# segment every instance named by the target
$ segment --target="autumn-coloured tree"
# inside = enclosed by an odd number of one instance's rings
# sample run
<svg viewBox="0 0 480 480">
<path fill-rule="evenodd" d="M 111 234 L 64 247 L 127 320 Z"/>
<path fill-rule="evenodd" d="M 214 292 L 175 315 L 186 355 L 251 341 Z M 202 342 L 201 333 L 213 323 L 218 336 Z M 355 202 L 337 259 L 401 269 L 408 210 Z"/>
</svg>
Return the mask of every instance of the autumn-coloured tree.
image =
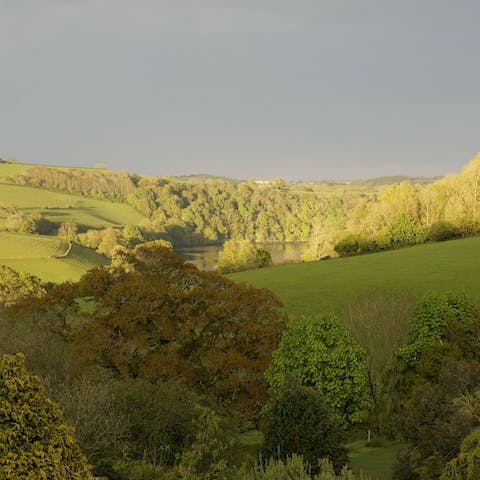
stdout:
<svg viewBox="0 0 480 480">
<path fill-rule="evenodd" d="M 272 351 L 276 348 L 284 324 L 279 301 L 270 291 L 235 283 L 213 272 L 199 271 L 195 266 L 188 264 L 172 250 L 155 244 L 137 246 L 132 253 L 125 253 L 122 266 L 94 269 L 81 280 L 79 287 L 84 297 L 92 299 L 91 306 L 85 314 L 85 326 L 76 334 L 75 343 L 85 358 L 111 370 L 121 377 L 141 377 L 151 380 L 173 380 L 223 399 L 241 409 L 257 409 L 265 402 L 267 393 L 263 374 L 270 362 Z"/>
<path fill-rule="evenodd" d="M 23 355 L 4 355 L 0 363 L 0 477 L 5 480 L 16 480 L 48 478 L 50 480 L 93 480 L 91 469 L 76 442 L 72 430 L 66 425 L 60 410 L 46 395 L 37 378 L 29 374 L 25 368 Z"/>
</svg>

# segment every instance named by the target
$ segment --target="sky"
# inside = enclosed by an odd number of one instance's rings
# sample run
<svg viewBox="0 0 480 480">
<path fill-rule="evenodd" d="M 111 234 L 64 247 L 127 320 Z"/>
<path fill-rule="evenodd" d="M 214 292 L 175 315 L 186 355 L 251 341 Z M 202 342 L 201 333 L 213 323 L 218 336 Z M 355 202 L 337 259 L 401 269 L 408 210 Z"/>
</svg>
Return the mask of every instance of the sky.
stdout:
<svg viewBox="0 0 480 480">
<path fill-rule="evenodd" d="M 187 0 L 0 0 L 0 157 L 15 157 L 21 162 L 84 166 L 106 163 L 111 168 L 155 176 L 203 173 L 239 178 L 306 180 L 367 178 L 386 175 L 434 176 L 459 171 L 480 149 L 480 0 Z"/>
</svg>

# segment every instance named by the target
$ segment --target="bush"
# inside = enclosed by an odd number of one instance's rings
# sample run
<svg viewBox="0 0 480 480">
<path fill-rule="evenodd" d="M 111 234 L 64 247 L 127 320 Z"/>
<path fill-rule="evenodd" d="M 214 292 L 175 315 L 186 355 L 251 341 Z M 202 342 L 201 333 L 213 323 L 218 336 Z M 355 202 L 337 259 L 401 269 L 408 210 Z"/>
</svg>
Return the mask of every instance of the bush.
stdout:
<svg viewBox="0 0 480 480">
<path fill-rule="evenodd" d="M 180 453 L 192 443 L 195 435 L 194 421 L 198 415 L 195 410 L 195 406 L 198 399 L 193 393 L 173 383 L 159 383 L 155 385 L 139 379 L 118 382 L 116 388 L 116 394 L 119 410 L 127 420 L 128 428 L 129 457 L 135 460 L 142 460 L 156 466 L 171 466 Z"/>
<path fill-rule="evenodd" d="M 434 223 L 429 227 L 427 235 L 428 240 L 437 241 L 443 241 L 451 239 L 459 236 L 459 233 L 455 227 L 451 223 L 444 221 L 439 221 Z"/>
<path fill-rule="evenodd" d="M 338 242 L 334 245 L 334 249 L 337 254 L 342 257 L 357 255 L 359 252 L 359 243 L 360 237 L 356 235 L 349 235 Z"/>
<path fill-rule="evenodd" d="M 314 388 L 301 386 L 298 382 L 291 380 L 284 384 L 281 390 L 266 408 L 262 417 L 261 428 L 264 438 L 263 454 L 266 458 L 270 457 L 286 459 L 293 454 L 301 455 L 314 472 L 318 471 L 318 460 L 322 458 L 328 458 L 333 464 L 337 472 L 348 462 L 347 451 L 344 445 L 344 437 L 342 427 L 329 410 L 321 393 Z"/>
<path fill-rule="evenodd" d="M 398 215 L 387 228 L 387 237 L 389 237 L 391 245 L 396 248 L 401 247 L 409 246 L 422 243 L 426 240 L 426 233 L 424 227 L 418 223 L 409 215 Z"/>
<path fill-rule="evenodd" d="M 322 459 L 319 463 L 320 473 L 311 477 L 309 466 L 304 461 L 302 457 L 295 454 L 283 461 L 279 459 L 270 459 L 265 465 L 259 464 L 253 470 L 247 473 L 243 472 L 235 477 L 236 480 L 330 480 L 354 480 L 357 478 L 350 470 L 345 467 L 337 476 L 332 465 L 327 459 Z M 363 475 L 359 478 L 364 479 Z"/>
</svg>

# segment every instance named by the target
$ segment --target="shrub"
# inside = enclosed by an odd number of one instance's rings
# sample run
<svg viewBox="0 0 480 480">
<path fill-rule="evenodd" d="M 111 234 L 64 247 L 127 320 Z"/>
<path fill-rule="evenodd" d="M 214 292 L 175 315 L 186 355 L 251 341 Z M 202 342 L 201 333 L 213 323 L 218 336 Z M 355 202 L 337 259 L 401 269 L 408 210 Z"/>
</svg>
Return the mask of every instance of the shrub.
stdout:
<svg viewBox="0 0 480 480">
<path fill-rule="evenodd" d="M 356 235 L 349 235 L 338 242 L 334 246 L 334 250 L 338 255 L 343 257 L 357 255 L 359 252 L 359 243 L 360 237 Z"/>
<path fill-rule="evenodd" d="M 427 235 L 428 240 L 437 241 L 443 241 L 451 239 L 456 237 L 460 234 L 455 227 L 451 223 L 444 221 L 439 221 L 434 223 L 429 227 Z"/>
<path fill-rule="evenodd" d="M 235 476 L 236 480 L 334 480 L 354 480 L 357 478 L 364 479 L 364 476 L 356 477 L 350 470 L 345 467 L 337 476 L 329 459 L 322 459 L 319 463 L 320 474 L 312 476 L 310 473 L 310 469 L 301 456 L 293 454 L 284 461 L 280 459 L 271 459 L 265 464 L 256 465 L 252 471 Z"/>
<path fill-rule="evenodd" d="M 263 453 L 266 458 L 271 457 L 286 459 L 293 454 L 302 455 L 306 463 L 316 472 L 318 468 L 318 459 L 327 458 L 333 463 L 336 471 L 340 470 L 348 461 L 341 424 L 336 420 L 327 406 L 321 393 L 314 388 L 301 386 L 298 382 L 291 380 L 284 384 L 280 391 L 266 408 L 262 417 L 261 427 L 264 437 Z"/>
</svg>

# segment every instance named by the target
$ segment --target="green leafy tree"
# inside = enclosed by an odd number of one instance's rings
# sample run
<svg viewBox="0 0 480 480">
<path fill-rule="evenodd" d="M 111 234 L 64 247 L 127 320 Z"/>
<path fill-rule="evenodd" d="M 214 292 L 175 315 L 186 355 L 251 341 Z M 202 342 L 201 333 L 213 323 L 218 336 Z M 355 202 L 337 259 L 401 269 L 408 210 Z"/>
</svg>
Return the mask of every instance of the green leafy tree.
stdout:
<svg viewBox="0 0 480 480">
<path fill-rule="evenodd" d="M 288 381 L 282 387 L 280 391 L 272 400 L 263 413 L 261 427 L 264 436 L 263 455 L 266 459 L 270 457 L 286 459 L 293 454 L 302 455 L 305 461 L 314 472 L 318 472 L 318 459 L 328 458 L 333 464 L 337 473 L 348 461 L 347 450 L 344 444 L 344 436 L 341 424 L 334 418 L 321 393 L 313 387 L 305 387 L 294 381 Z"/>
<path fill-rule="evenodd" d="M 255 246 L 255 244 L 247 240 L 236 240 L 232 239 L 225 242 L 223 248 L 220 252 L 218 261 L 219 265 L 219 270 L 225 273 L 253 268 L 261 268 L 270 265 L 272 261 L 269 252 L 264 249 Z"/>
<path fill-rule="evenodd" d="M 143 236 L 140 230 L 137 226 L 126 224 L 122 230 L 123 241 L 128 248 L 132 248 L 137 245 L 143 242 L 144 240 Z"/>
<path fill-rule="evenodd" d="M 23 272 L 18 272 L 8 266 L 0 265 L 0 306 L 6 306 L 11 305 L 23 297 L 39 297 L 43 295 L 45 291 L 41 284 L 41 279 Z"/>
<path fill-rule="evenodd" d="M 9 480 L 41 479 L 58 480 L 93 480 L 91 469 L 76 442 L 72 430 L 66 425 L 61 411 L 46 395 L 37 378 L 29 374 L 24 367 L 24 356 L 19 355 L 4 355 L 0 363 L 0 475 L 2 479 Z"/>
<path fill-rule="evenodd" d="M 470 452 L 467 447 L 462 456 L 461 445 L 464 438 L 479 424 L 478 415 L 473 415 L 459 404 L 458 397 L 469 398 L 480 386 L 480 319 L 474 304 L 464 293 L 450 292 L 441 294 L 429 294 L 419 304 L 410 326 L 410 343 L 400 351 L 399 358 L 402 366 L 397 387 L 401 401 L 397 422 L 400 433 L 412 444 L 411 451 L 399 459 L 404 465 L 398 466 L 397 471 L 405 470 L 406 465 L 420 479 L 437 479 L 449 461 L 448 471 L 452 473 L 454 467 L 462 468 L 463 463 L 469 459 Z M 467 478 L 459 474 L 458 479 Z"/>
<path fill-rule="evenodd" d="M 284 333 L 278 349 L 274 352 L 273 361 L 266 375 L 269 383 L 274 392 L 279 391 L 287 378 L 294 377 L 303 385 L 317 388 L 324 396 L 327 403 L 334 413 L 346 424 L 353 424 L 362 420 L 367 388 L 367 372 L 364 352 L 355 341 L 347 328 L 333 315 L 317 315 L 313 317 L 302 316 L 290 320 L 287 328 Z"/>
<path fill-rule="evenodd" d="M 398 352 L 398 356 L 407 367 L 415 368 L 421 359 L 422 353 L 429 349 L 430 354 L 435 346 L 442 350 L 446 349 L 445 342 L 460 326 L 466 327 L 475 325 L 474 310 L 475 306 L 464 292 L 455 292 L 439 293 L 433 292 L 424 296 L 417 306 L 415 313 L 410 322 L 410 342 Z"/>
<path fill-rule="evenodd" d="M 76 223 L 72 222 L 63 222 L 60 226 L 58 231 L 58 235 L 64 237 L 69 240 L 70 240 L 74 239 L 78 231 L 78 226 Z"/>
</svg>

